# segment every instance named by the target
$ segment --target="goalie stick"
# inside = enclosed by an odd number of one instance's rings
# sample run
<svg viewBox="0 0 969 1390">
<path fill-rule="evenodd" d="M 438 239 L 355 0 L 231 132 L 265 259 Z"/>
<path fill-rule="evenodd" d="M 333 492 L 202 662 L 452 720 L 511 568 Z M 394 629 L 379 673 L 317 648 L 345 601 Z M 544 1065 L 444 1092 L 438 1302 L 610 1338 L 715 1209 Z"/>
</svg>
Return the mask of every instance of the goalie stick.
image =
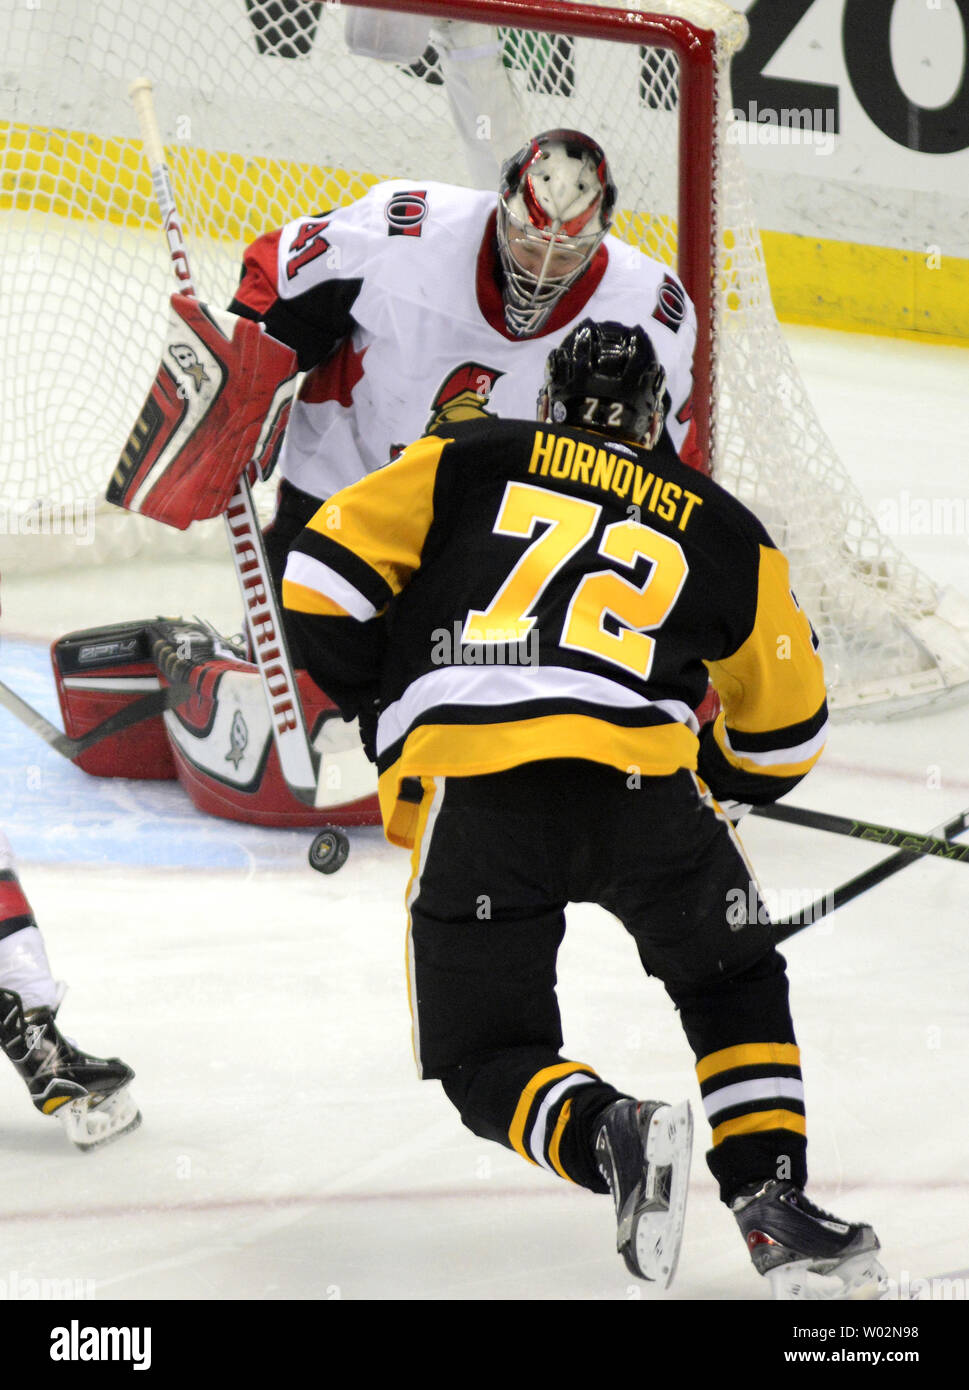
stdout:
<svg viewBox="0 0 969 1390">
<path fill-rule="evenodd" d="M 320 759 L 311 747 L 275 593 L 269 574 L 262 538 L 247 476 L 240 476 L 225 516 L 228 539 L 244 605 L 255 663 L 258 668 L 271 718 L 271 725 L 282 774 L 294 796 L 308 805 L 326 805 L 328 799 L 318 800 L 318 789 L 322 790 Z M 143 76 L 130 85 L 129 95 L 136 112 L 174 272 L 180 293 L 198 298 L 155 112 L 150 80 Z"/>
<path fill-rule="evenodd" d="M 175 686 L 155 691 L 133 702 L 109 717 L 80 737 L 73 738 L 64 733 L 26 702 L 4 683 L 0 680 L 0 703 L 4 706 L 58 753 L 73 761 L 102 740 L 175 707 L 191 697 L 193 691 L 187 687 Z"/>
<path fill-rule="evenodd" d="M 778 943 L 787 939 L 912 864 L 924 856 L 909 850 L 900 850 L 876 865 L 847 881 L 791 919 L 782 919 L 774 923 L 775 938 Z M 940 837 L 946 841 L 969 830 L 969 807 L 949 820 L 933 827 L 930 837 Z"/>
<path fill-rule="evenodd" d="M 934 856 L 957 862 L 969 863 L 969 844 L 956 844 L 932 834 L 921 834 L 892 827 L 805 808 L 777 803 L 751 808 L 752 815 L 829 832 L 884 845 L 918 856 Z"/>
</svg>

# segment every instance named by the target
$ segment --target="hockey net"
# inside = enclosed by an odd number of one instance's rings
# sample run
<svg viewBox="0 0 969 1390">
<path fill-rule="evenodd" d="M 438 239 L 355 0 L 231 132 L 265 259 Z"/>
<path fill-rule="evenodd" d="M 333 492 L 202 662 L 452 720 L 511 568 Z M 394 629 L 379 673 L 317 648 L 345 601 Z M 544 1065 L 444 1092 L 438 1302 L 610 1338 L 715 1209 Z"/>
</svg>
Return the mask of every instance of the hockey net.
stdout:
<svg viewBox="0 0 969 1390">
<path fill-rule="evenodd" d="M 969 645 L 939 592 L 880 531 L 816 419 L 773 314 L 758 231 L 738 148 L 730 139 L 730 59 L 746 38 L 746 20 L 718 0 L 625 0 L 608 9 L 585 1 L 465 0 L 461 3 L 364 0 L 361 7 L 298 0 L 143 0 L 136 7 L 119 0 L 0 0 L 8 57 L 0 88 L 0 447 L 2 568 L 39 569 L 166 553 L 175 557 L 224 544 L 218 522 L 177 533 L 108 507 L 103 492 L 160 359 L 171 273 L 127 89 L 142 73 L 151 77 L 196 279 L 205 300 L 225 305 L 234 294 L 244 244 L 293 217 L 350 202 L 383 176 L 495 186 L 500 161 L 535 132 L 561 126 L 582 128 L 605 146 L 621 196 L 615 234 L 679 269 L 699 308 L 697 395 L 714 476 L 756 511 L 791 559 L 796 593 L 819 633 L 835 712 L 883 714 L 969 690 Z M 268 514 L 273 490 L 267 485 L 258 504 Z"/>
</svg>

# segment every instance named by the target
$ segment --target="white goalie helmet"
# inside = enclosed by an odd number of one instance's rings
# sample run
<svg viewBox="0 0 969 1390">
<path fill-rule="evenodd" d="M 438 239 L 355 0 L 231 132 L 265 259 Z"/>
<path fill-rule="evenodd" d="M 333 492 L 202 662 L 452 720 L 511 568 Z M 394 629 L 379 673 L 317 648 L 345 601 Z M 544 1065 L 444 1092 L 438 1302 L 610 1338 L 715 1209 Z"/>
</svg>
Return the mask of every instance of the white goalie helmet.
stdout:
<svg viewBox="0 0 969 1390">
<path fill-rule="evenodd" d="M 503 293 L 506 325 L 515 336 L 528 337 L 540 330 L 563 295 L 587 270 L 611 224 L 617 195 L 603 150 L 593 139 L 575 130 L 557 129 L 536 136 L 503 166 L 498 205 L 497 238 L 504 279 Z"/>
</svg>

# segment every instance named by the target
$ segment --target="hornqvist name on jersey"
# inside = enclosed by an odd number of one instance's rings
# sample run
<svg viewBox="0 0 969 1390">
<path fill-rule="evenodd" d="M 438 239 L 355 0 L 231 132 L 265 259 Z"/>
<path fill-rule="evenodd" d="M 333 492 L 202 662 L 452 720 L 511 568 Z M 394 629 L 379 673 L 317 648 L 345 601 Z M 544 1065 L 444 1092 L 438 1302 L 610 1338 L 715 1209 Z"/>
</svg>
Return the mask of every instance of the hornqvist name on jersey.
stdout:
<svg viewBox="0 0 969 1390">
<path fill-rule="evenodd" d="M 684 532 L 695 506 L 702 506 L 702 497 L 645 469 L 625 455 L 627 451 L 617 444 L 608 449 L 552 432 L 537 430 L 528 470 L 532 474 L 580 483 L 610 492 L 640 510 L 644 507 L 666 521 L 675 522 L 678 530 Z"/>
</svg>

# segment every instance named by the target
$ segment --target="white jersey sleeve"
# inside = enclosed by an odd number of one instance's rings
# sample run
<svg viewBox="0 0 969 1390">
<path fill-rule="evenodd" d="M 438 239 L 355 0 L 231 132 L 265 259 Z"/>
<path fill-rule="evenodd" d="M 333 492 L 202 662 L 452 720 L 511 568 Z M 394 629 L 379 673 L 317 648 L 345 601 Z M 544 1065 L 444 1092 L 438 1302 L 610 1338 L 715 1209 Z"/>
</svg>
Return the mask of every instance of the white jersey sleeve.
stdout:
<svg viewBox="0 0 969 1390">
<path fill-rule="evenodd" d="M 245 251 L 242 279 L 230 308 L 237 313 L 264 321 L 270 334 L 297 351 L 302 370 L 322 362 L 353 329 L 352 309 L 364 286 L 381 280 L 385 262 L 402 259 L 393 238 L 418 236 L 427 212 L 427 189 L 399 181 L 376 184 L 364 197 L 342 208 L 298 218 L 277 231 L 257 239 Z"/>
</svg>

